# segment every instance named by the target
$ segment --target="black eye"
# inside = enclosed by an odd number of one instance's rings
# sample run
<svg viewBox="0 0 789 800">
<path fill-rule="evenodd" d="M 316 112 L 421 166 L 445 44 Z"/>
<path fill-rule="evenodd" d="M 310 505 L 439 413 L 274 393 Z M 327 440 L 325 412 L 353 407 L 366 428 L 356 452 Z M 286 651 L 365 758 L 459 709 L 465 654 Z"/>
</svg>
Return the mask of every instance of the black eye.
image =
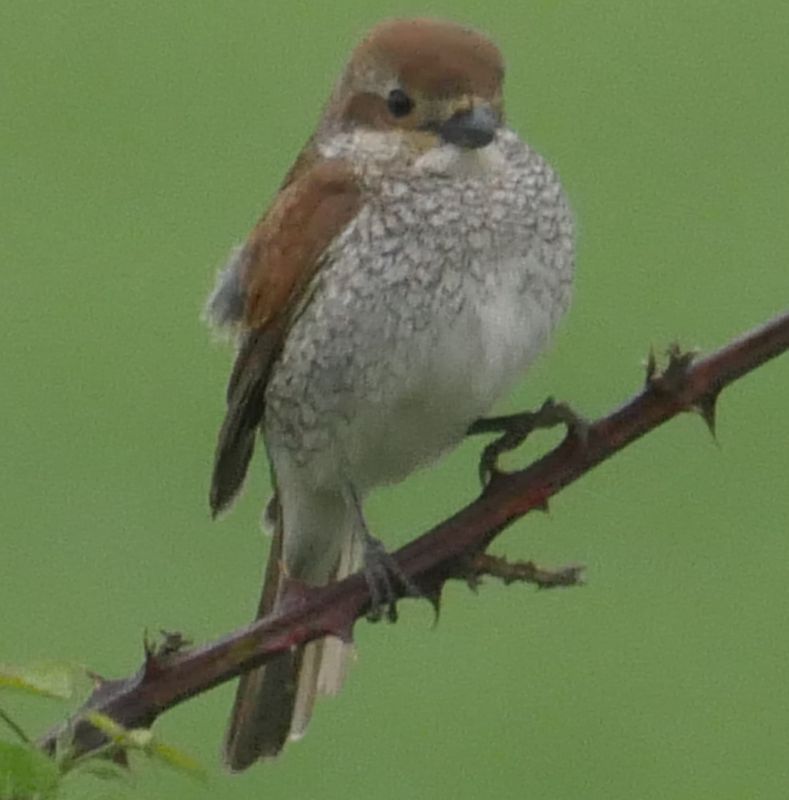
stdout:
<svg viewBox="0 0 789 800">
<path fill-rule="evenodd" d="M 387 106 L 394 117 L 403 117 L 410 113 L 413 108 L 414 104 L 411 98 L 401 89 L 394 89 L 389 94 L 387 100 Z"/>
</svg>

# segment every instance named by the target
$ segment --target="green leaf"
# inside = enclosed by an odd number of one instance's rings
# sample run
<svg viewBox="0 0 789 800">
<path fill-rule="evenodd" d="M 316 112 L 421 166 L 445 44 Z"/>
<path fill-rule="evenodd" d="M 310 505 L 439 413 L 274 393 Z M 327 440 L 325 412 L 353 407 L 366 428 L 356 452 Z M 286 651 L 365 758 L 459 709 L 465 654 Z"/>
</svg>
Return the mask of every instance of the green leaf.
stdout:
<svg viewBox="0 0 789 800">
<path fill-rule="evenodd" d="M 38 664 L 23 666 L 0 665 L 0 689 L 10 689 L 34 695 L 65 700 L 73 698 L 78 689 L 82 690 L 86 682 L 87 671 L 83 667 L 66 662 L 43 662 Z"/>
<path fill-rule="evenodd" d="M 0 800 L 20 800 L 34 797 L 38 800 L 48 800 L 55 797 L 60 779 L 56 765 L 52 760 L 34 748 L 0 741 Z"/>
</svg>

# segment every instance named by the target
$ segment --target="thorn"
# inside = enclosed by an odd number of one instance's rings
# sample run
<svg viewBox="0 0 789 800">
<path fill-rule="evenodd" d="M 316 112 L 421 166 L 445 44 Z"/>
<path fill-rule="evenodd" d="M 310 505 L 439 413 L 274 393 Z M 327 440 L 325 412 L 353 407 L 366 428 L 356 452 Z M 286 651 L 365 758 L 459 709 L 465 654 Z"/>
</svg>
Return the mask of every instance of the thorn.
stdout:
<svg viewBox="0 0 789 800">
<path fill-rule="evenodd" d="M 678 394 L 684 387 L 688 369 L 697 355 L 697 350 L 682 351 L 678 343 L 672 343 L 666 350 L 668 362 L 665 368 L 661 370 L 657 367 L 654 351 L 650 351 L 647 363 L 647 369 L 646 386 L 653 391 L 663 394 Z"/>
<path fill-rule="evenodd" d="M 645 373 L 645 385 L 650 386 L 653 382 L 656 376 L 657 370 L 657 363 L 654 346 L 650 345 L 649 353 L 645 362 L 644 361 Z"/>
<path fill-rule="evenodd" d="M 693 348 L 683 351 L 678 343 L 675 342 L 670 345 L 667 351 L 669 359 L 668 370 L 674 369 L 684 373 L 688 368 L 696 357 L 698 353 L 698 348 Z"/>
<path fill-rule="evenodd" d="M 146 627 L 143 632 L 143 642 L 144 654 L 147 662 L 149 657 L 154 653 L 155 647 L 153 642 L 150 638 Z"/>
<path fill-rule="evenodd" d="M 660 377 L 668 391 L 675 393 L 679 391 L 684 384 L 687 371 L 692 362 L 696 358 L 697 351 L 692 349 L 687 351 L 682 351 L 677 342 L 671 344 L 667 350 L 668 360 L 668 365 Z"/>
<path fill-rule="evenodd" d="M 432 628 L 435 629 L 437 626 L 439 621 L 441 608 L 441 592 L 444 584 L 439 584 L 439 586 L 434 590 L 428 593 L 424 594 L 424 596 L 430 603 L 433 609 L 434 615 Z M 476 586 L 471 588 L 476 591 Z"/>
<path fill-rule="evenodd" d="M 716 426 L 716 407 L 719 394 L 718 389 L 703 396 L 694 406 L 695 410 L 699 413 L 706 425 L 714 441 L 717 443 Z"/>
<path fill-rule="evenodd" d="M 534 510 L 542 512 L 547 514 L 551 512 L 550 511 L 549 503 L 548 499 L 544 497 L 535 503 L 532 507 Z"/>
</svg>

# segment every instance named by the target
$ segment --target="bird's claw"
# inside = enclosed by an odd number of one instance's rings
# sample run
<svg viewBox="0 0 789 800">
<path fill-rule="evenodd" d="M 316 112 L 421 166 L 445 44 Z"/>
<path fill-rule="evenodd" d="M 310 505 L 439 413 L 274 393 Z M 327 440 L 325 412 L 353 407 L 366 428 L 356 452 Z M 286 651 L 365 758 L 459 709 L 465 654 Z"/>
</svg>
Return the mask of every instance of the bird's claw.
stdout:
<svg viewBox="0 0 789 800">
<path fill-rule="evenodd" d="M 501 435 L 483 449 L 479 464 L 479 476 L 483 487 L 502 471 L 498 468 L 498 459 L 500 455 L 515 449 L 535 430 L 551 428 L 560 425 L 565 425 L 569 436 L 574 437 L 584 448 L 588 441 L 589 423 L 564 403 L 556 403 L 553 398 L 548 398 L 537 412 L 524 412 L 507 416 L 477 420 L 469 429 L 468 434 L 489 433 L 500 433 Z"/>
<path fill-rule="evenodd" d="M 388 621 L 397 622 L 397 609 L 396 604 L 399 597 L 404 596 L 423 597 L 423 593 L 406 574 L 379 540 L 369 534 L 365 539 L 364 552 L 364 573 L 370 592 L 370 604 L 366 619 L 372 622 L 378 622 L 385 614 Z"/>
</svg>

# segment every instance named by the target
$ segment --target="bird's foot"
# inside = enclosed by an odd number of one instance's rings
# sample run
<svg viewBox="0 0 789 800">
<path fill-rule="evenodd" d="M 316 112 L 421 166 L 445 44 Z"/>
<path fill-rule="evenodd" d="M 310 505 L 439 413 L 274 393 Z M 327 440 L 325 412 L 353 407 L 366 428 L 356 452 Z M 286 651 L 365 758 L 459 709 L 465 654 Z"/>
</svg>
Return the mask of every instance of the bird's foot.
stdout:
<svg viewBox="0 0 789 800">
<path fill-rule="evenodd" d="M 397 599 L 402 596 L 422 597 L 423 593 L 406 574 L 385 548 L 382 542 L 366 532 L 364 542 L 364 574 L 370 590 L 371 599 L 367 617 L 369 621 L 378 622 L 385 614 L 388 621 L 393 622 L 397 621 Z"/>
<path fill-rule="evenodd" d="M 523 412 L 511 415 L 476 420 L 467 431 L 467 436 L 486 433 L 498 433 L 502 435 L 484 448 L 479 463 L 479 475 L 483 488 L 497 474 L 501 472 L 497 465 L 499 456 L 516 448 L 535 430 L 552 428 L 558 425 L 566 425 L 569 436 L 575 437 L 582 445 L 586 444 L 588 438 L 589 422 L 574 412 L 566 403 L 556 403 L 552 398 L 548 398 L 537 412 Z"/>
</svg>

